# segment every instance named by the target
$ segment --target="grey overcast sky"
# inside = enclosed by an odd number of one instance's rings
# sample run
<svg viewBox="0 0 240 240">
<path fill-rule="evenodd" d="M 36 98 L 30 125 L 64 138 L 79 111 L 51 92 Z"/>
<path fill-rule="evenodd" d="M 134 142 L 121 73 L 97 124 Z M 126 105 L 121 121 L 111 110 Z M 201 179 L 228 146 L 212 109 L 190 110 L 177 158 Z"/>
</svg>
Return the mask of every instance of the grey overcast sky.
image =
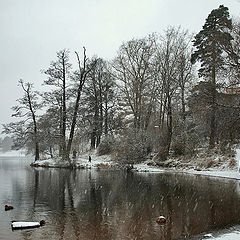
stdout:
<svg viewBox="0 0 240 240">
<path fill-rule="evenodd" d="M 240 18 L 240 0 L 125 0 L 0 0 L 0 133 L 2 130 L 1 124 L 12 121 L 11 116 L 11 107 L 16 103 L 15 100 L 21 96 L 21 89 L 17 85 L 20 78 L 27 82 L 33 82 L 36 87 L 41 85 L 44 77 L 40 72 L 41 69 L 46 69 L 51 61 L 55 59 L 56 52 L 64 48 L 68 48 L 72 52 L 76 50 L 81 52 L 84 45 L 87 49 L 88 56 L 95 54 L 106 59 L 110 59 L 114 57 L 119 47 L 123 41 L 127 41 L 133 38 L 142 37 L 153 32 L 161 32 L 169 26 L 177 26 L 181 25 L 183 29 L 188 29 L 192 32 L 198 32 L 204 23 L 206 18 L 212 9 L 218 8 L 221 3 L 228 7 L 231 15 Z"/>
</svg>

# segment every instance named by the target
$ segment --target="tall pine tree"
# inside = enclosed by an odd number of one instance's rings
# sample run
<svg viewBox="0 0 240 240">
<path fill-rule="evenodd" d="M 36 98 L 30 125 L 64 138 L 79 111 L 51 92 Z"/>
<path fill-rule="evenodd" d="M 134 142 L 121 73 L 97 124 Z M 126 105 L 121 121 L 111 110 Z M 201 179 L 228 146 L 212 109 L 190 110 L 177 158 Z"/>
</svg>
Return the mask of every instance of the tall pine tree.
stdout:
<svg viewBox="0 0 240 240">
<path fill-rule="evenodd" d="M 231 47 L 231 40 L 233 39 L 230 33 L 232 26 L 232 21 L 229 16 L 229 12 L 227 7 L 220 5 L 219 8 L 212 10 L 207 18 L 205 23 L 201 31 L 194 37 L 193 44 L 195 48 L 196 48 L 191 57 L 191 61 L 193 64 L 199 61 L 201 65 L 198 71 L 200 77 L 202 77 L 211 84 L 211 101 L 210 105 L 211 109 L 210 120 L 209 148 L 213 148 L 215 144 L 215 136 L 216 122 L 215 118 L 216 108 L 216 95 L 217 91 L 216 86 L 217 75 L 220 71 L 224 70 L 226 55 L 228 51 Z"/>
</svg>

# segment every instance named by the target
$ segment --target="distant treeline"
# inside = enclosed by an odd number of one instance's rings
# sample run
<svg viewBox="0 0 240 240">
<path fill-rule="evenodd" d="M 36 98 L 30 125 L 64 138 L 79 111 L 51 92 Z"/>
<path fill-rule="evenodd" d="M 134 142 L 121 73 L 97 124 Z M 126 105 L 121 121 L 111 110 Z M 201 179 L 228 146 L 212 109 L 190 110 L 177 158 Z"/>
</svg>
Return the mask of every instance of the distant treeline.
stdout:
<svg viewBox="0 0 240 240">
<path fill-rule="evenodd" d="M 7 137 L 2 138 L 4 139 L 0 138 L 0 151 L 2 152 L 6 152 L 12 150 L 13 142 L 13 141 L 10 137 L 6 136 Z"/>
</svg>

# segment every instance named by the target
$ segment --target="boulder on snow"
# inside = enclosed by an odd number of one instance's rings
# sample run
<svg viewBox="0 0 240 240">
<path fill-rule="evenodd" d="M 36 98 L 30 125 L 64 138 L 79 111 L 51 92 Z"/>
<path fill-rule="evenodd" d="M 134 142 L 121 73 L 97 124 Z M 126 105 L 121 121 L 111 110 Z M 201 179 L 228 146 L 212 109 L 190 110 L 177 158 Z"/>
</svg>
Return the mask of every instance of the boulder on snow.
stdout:
<svg viewBox="0 0 240 240">
<path fill-rule="evenodd" d="M 211 234 L 206 234 L 202 237 L 207 238 L 212 238 L 214 236 Z"/>
</svg>

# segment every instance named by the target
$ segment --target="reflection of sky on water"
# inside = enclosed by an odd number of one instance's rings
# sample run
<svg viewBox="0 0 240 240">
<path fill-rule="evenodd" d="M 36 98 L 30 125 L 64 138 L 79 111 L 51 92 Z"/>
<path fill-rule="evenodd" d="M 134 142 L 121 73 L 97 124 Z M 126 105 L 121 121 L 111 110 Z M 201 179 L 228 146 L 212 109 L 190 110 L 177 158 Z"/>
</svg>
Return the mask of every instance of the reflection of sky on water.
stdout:
<svg viewBox="0 0 240 240">
<path fill-rule="evenodd" d="M 239 218 L 240 210 L 239 183 L 232 180 L 177 174 L 171 174 L 129 173 L 121 171 L 113 171 L 83 170 L 71 171 L 67 169 L 35 169 L 26 166 L 27 160 L 15 158 L 10 160 L 0 158 L 0 205 L 11 204 L 16 208 L 10 212 L 1 211 L 0 226 L 2 235 L 6 240 L 15 239 L 105 239 L 177 239 L 184 236 L 223 227 L 230 223 L 236 223 Z M 47 221 L 46 226 L 36 230 L 18 231 L 11 232 L 9 221 L 14 220 L 36 221 L 43 219 Z M 164 215 L 167 219 L 167 225 L 159 226 L 155 221 L 159 215 Z"/>
<path fill-rule="evenodd" d="M 24 158 L 20 157 L 0 157 L 0 200 L 1 202 L 12 203 L 12 199 L 14 199 L 13 194 L 14 196 L 13 187 L 17 185 L 25 186 L 26 184 L 26 175 L 25 170 L 23 171 L 26 165 L 26 161 L 30 162 Z"/>
</svg>

